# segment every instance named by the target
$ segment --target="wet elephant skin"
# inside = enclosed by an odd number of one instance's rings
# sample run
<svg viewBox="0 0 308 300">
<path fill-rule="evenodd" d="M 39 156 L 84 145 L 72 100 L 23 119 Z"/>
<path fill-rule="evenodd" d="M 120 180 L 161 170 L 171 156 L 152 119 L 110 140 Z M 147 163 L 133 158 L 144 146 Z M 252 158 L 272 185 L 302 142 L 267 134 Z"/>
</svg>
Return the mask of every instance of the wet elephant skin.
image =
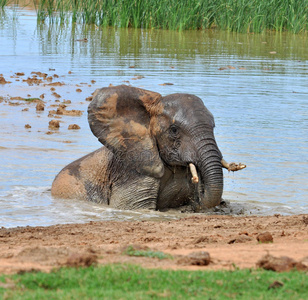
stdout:
<svg viewBox="0 0 308 300">
<path fill-rule="evenodd" d="M 52 196 L 62 198 L 83 199 L 109 205 L 119 209 L 162 209 L 191 204 L 194 209 L 208 208 L 220 204 L 223 188 L 222 155 L 216 143 L 213 131 L 215 125 L 213 116 L 205 106 L 200 98 L 190 94 L 173 94 L 163 97 L 158 93 L 124 85 L 99 89 L 95 91 L 93 99 L 88 108 L 88 119 L 90 127 L 93 133 L 104 146 L 97 150 L 73 162 L 60 171 L 52 185 Z M 196 168 L 199 179 L 199 183 L 192 183 L 188 164 L 193 164 Z"/>
</svg>

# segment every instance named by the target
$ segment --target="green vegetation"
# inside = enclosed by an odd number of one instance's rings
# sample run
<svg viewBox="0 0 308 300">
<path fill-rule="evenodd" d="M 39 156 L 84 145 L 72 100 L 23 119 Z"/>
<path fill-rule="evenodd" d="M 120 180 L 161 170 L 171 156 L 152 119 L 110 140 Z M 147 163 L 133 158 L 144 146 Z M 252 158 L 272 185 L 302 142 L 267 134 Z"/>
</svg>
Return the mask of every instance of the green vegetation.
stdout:
<svg viewBox="0 0 308 300">
<path fill-rule="evenodd" d="M 108 265 L 106 266 L 75 269 L 69 268 L 64 268 L 49 274 L 43 273 L 25 273 L 20 275 L 0 276 L 0 299 L 7 299 L 106 299 L 224 299 L 308 299 L 308 287 L 307 274 L 298 272 L 282 273 L 276 273 L 268 271 L 242 270 L 230 271 L 178 271 L 145 269 L 129 265 Z"/>
<path fill-rule="evenodd" d="M 0 8 L 3 9 L 5 5 L 6 6 L 9 2 L 9 0 L 0 0 Z"/>
<path fill-rule="evenodd" d="M 63 23 L 67 21 L 78 22 L 103 26 L 167 29 L 178 30 L 215 28 L 238 32 L 254 32 L 258 33 L 267 29 L 281 32 L 285 30 L 295 33 L 307 31 L 308 27 L 308 0 L 186 0 L 93 0 L 32 0 L 37 12 L 38 20 L 43 21 L 47 19 L 52 22 L 59 21 Z M 14 0 L 0 0 L 0 5 L 4 5 L 8 2 L 14 2 Z"/>
<path fill-rule="evenodd" d="M 24 100 L 28 102 L 34 102 L 41 101 L 41 99 L 37 98 L 25 98 Z"/>
<path fill-rule="evenodd" d="M 240 32 L 261 32 L 267 29 L 279 31 L 288 30 L 295 33 L 308 30 L 307 18 L 308 10 L 307 0 L 195 0 L 163 0 L 159 1 L 155 0 L 136 0 L 132 1 L 122 0 L 68 0 L 64 1 L 60 0 L 40 0 L 37 10 L 39 19 L 44 20 L 47 16 L 51 19 L 56 17 L 63 21 L 70 15 L 73 21 L 81 20 L 82 22 L 105 26 L 111 26 L 141 28 L 153 28 L 178 30 L 195 29 L 216 28 Z M 66 12 L 72 12 L 68 15 Z"/>
<path fill-rule="evenodd" d="M 147 250 L 140 250 L 136 249 L 132 246 L 129 246 L 125 251 L 124 253 L 127 255 L 132 256 L 138 256 L 154 258 L 163 259 L 172 259 L 172 256 L 159 251 Z"/>
</svg>

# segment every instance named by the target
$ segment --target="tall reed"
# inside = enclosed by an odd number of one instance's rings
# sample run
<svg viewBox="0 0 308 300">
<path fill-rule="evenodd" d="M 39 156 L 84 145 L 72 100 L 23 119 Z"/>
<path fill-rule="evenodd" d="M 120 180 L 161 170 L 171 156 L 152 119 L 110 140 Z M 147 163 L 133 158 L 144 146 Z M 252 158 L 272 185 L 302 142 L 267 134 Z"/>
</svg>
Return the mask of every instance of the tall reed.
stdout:
<svg viewBox="0 0 308 300">
<path fill-rule="evenodd" d="M 0 0 L 0 8 L 3 9 L 5 5 L 6 6 L 9 4 L 10 0 Z"/>
<path fill-rule="evenodd" d="M 74 22 L 80 22 L 105 26 L 166 29 L 179 30 L 196 29 L 217 28 L 231 31 L 242 32 L 261 32 L 267 29 L 278 31 L 282 31 L 287 30 L 296 33 L 308 30 L 308 0 L 158 0 L 40 0 L 37 7 L 38 20 L 43 20 L 48 19 L 53 21 L 58 20 L 63 21 L 70 19 Z"/>
</svg>

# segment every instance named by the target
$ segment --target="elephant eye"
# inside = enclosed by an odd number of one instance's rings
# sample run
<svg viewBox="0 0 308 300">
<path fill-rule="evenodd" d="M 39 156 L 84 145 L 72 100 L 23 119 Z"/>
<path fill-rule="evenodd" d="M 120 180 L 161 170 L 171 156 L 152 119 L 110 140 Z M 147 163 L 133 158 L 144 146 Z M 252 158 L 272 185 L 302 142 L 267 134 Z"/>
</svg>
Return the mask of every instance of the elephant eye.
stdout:
<svg viewBox="0 0 308 300">
<path fill-rule="evenodd" d="M 170 130 L 170 134 L 174 136 L 176 136 L 177 135 L 179 131 L 177 126 L 173 125 L 172 125 L 169 130 Z"/>
</svg>

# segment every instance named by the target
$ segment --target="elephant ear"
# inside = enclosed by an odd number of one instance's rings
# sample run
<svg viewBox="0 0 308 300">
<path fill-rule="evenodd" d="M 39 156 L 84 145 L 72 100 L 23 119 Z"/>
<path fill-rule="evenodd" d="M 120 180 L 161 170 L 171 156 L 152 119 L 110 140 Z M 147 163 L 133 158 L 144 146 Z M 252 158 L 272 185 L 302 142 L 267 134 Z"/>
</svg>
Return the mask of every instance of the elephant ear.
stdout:
<svg viewBox="0 0 308 300">
<path fill-rule="evenodd" d="M 109 87 L 96 90 L 94 94 L 93 99 L 88 108 L 88 120 L 92 131 L 99 141 L 114 153 L 115 157 L 120 164 L 125 165 L 137 170 L 137 172 L 157 178 L 163 177 L 164 169 L 163 163 L 159 155 L 156 140 L 151 129 L 151 124 L 155 124 L 156 116 L 162 112 L 163 106 L 161 102 L 161 95 L 157 93 L 124 85 Z"/>
</svg>

